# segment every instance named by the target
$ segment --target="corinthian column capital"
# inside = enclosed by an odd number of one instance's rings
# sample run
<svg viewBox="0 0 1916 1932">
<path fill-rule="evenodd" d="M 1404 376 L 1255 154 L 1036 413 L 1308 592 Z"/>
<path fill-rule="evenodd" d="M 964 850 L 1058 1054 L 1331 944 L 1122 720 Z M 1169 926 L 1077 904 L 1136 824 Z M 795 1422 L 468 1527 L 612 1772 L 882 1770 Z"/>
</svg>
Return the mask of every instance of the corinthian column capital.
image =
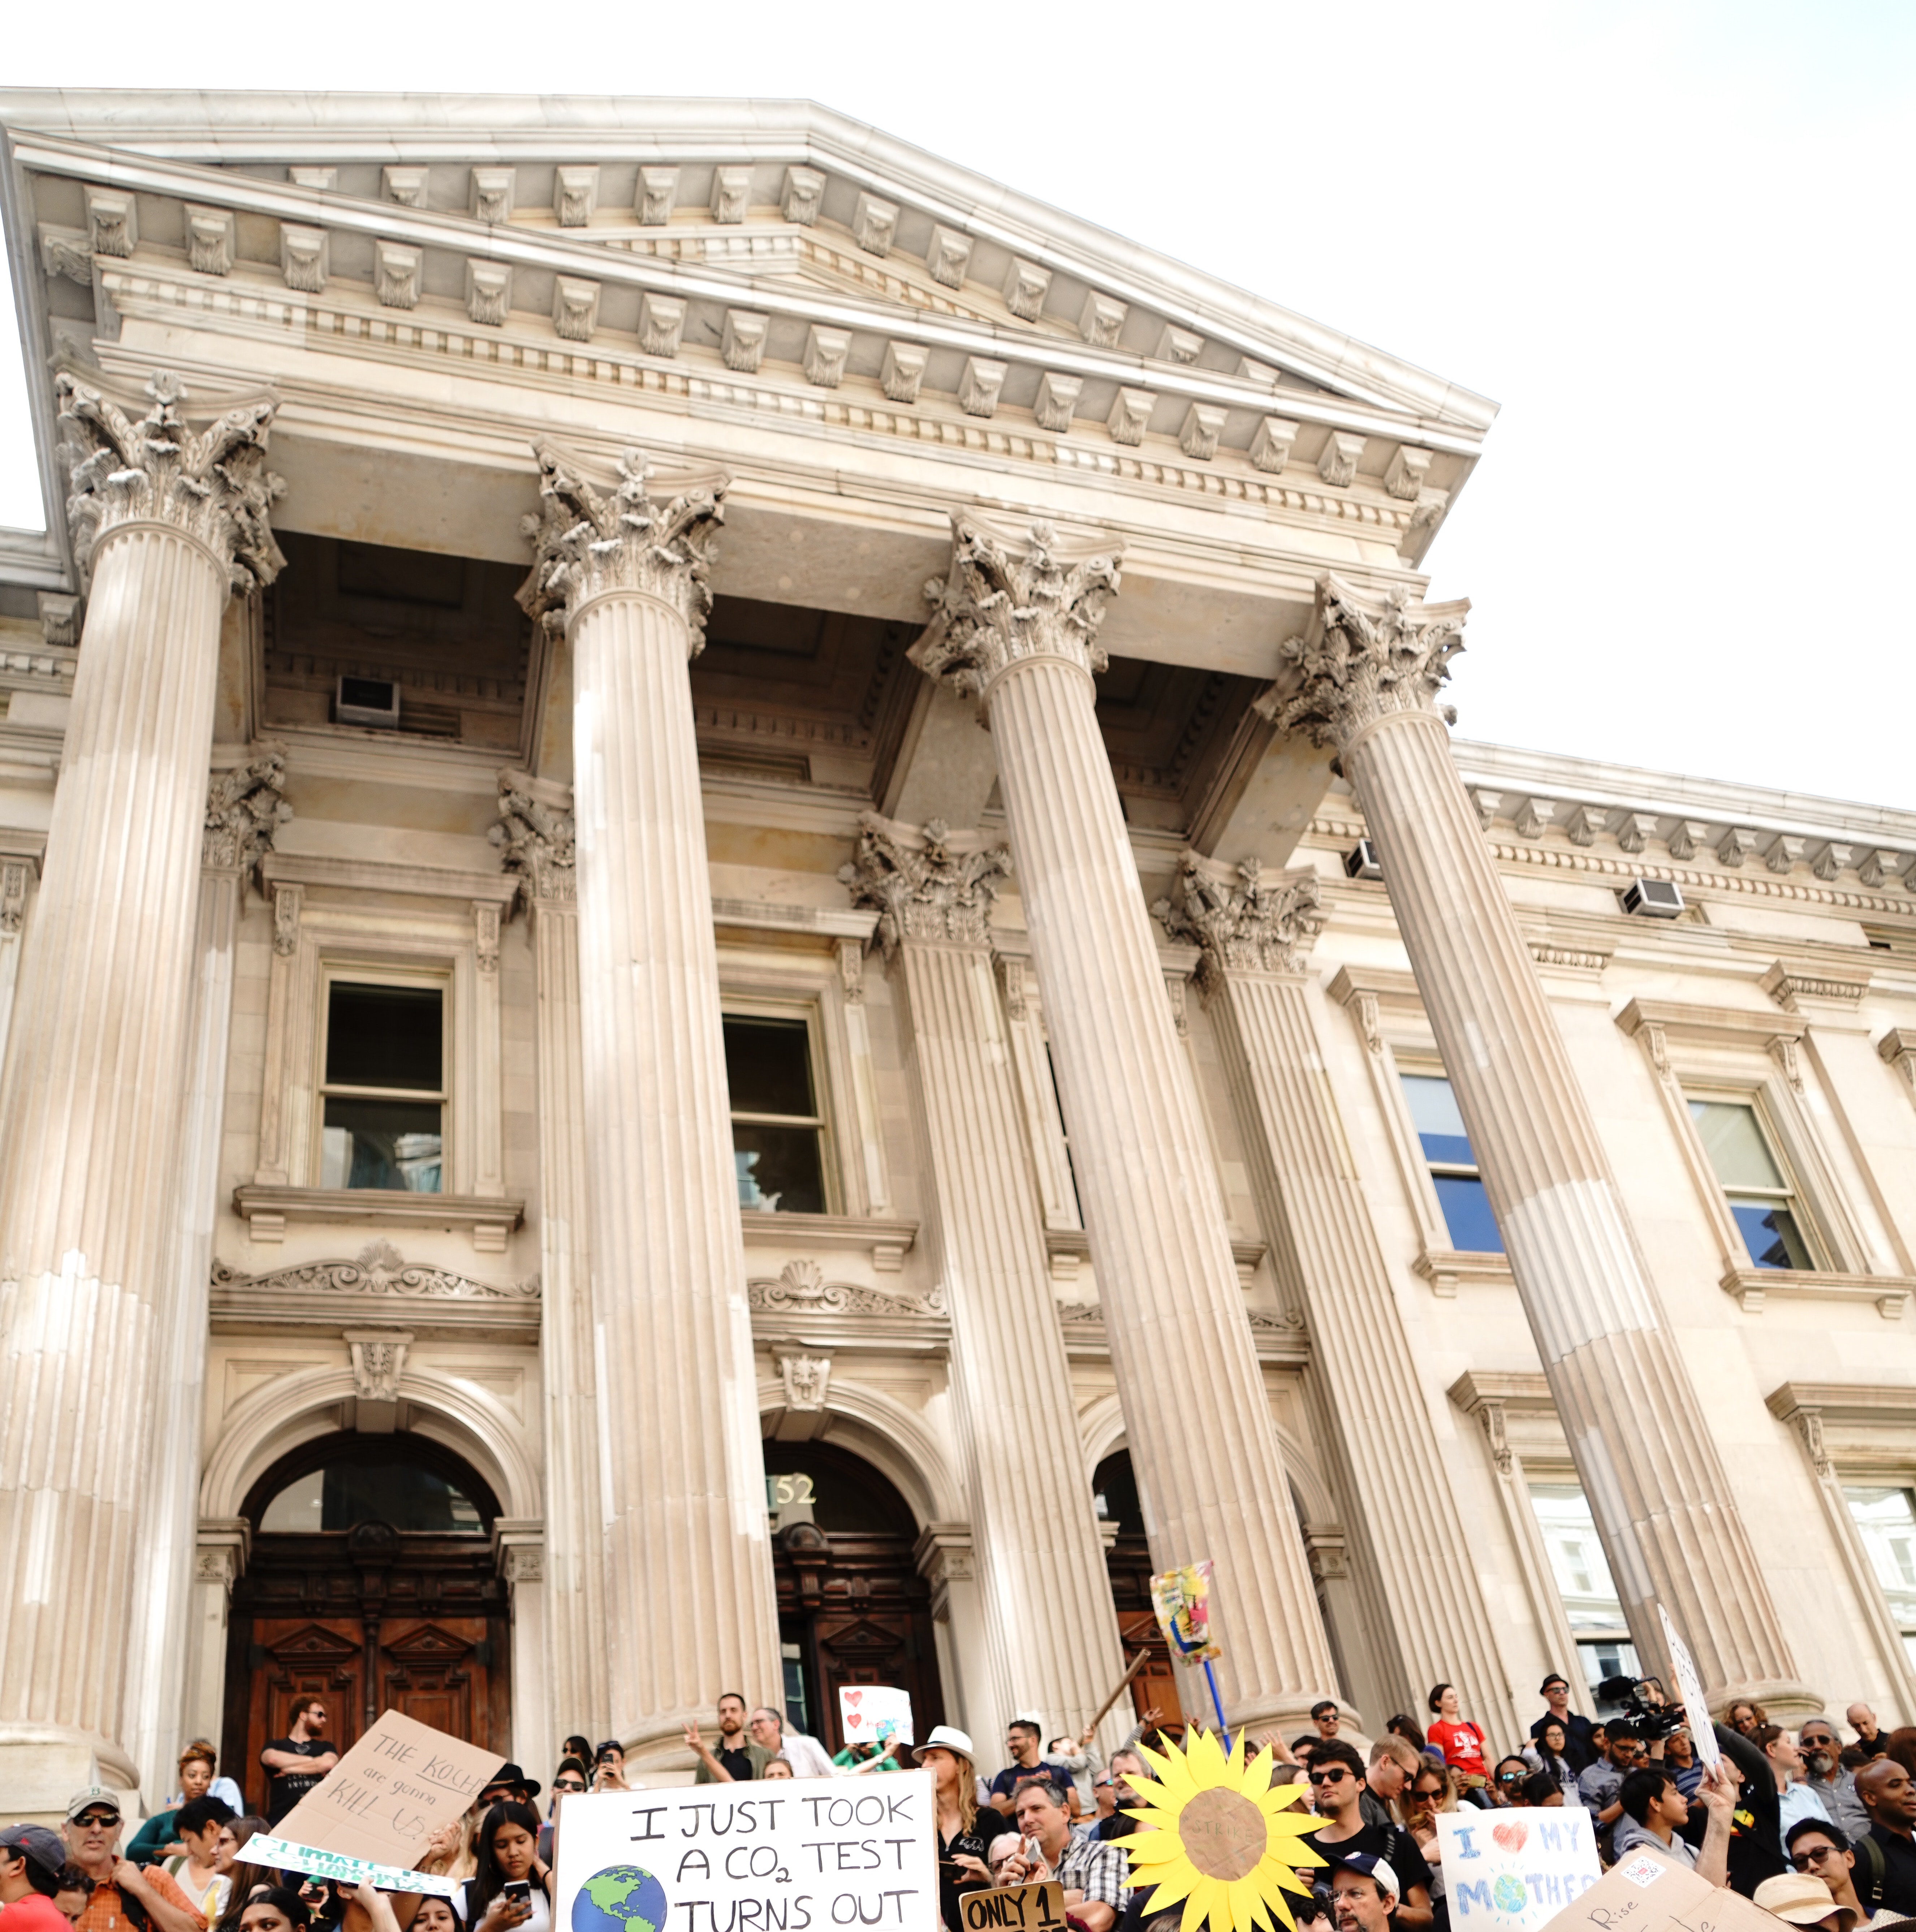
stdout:
<svg viewBox="0 0 1916 1932">
<path fill-rule="evenodd" d="M 155 523 L 174 527 L 211 551 L 226 571 L 230 588 L 243 591 L 271 584 L 285 562 L 269 526 L 271 506 L 284 489 L 283 481 L 264 467 L 270 424 L 278 405 L 276 397 L 260 397 L 226 412 L 203 431 L 194 432 L 180 413 L 188 393 L 174 376 L 162 371 L 145 386 L 153 406 L 136 422 L 108 398 L 64 372 L 56 380 L 58 418 L 71 476 L 67 512 L 82 582 L 90 578 L 94 555 L 106 536 L 122 525 Z"/>
<path fill-rule="evenodd" d="M 568 901 L 576 898 L 575 820 L 570 808 L 569 792 L 526 773 L 508 771 L 499 773 L 498 820 L 487 832 L 490 842 L 500 850 L 504 868 L 520 876 L 524 892 L 532 899 Z"/>
<path fill-rule="evenodd" d="M 1170 938 L 1201 947 L 1201 976 L 1207 986 L 1219 973 L 1231 970 L 1294 973 L 1324 924 L 1318 875 L 1309 870 L 1267 874 L 1255 856 L 1232 867 L 1188 849 L 1181 856 L 1176 897 L 1158 901 L 1151 909 Z"/>
<path fill-rule="evenodd" d="M 1470 606 L 1463 598 L 1436 605 L 1414 603 L 1399 588 L 1377 598 L 1360 592 L 1327 572 L 1317 580 L 1315 614 L 1309 630 L 1279 647 L 1296 674 L 1283 676 L 1255 704 L 1258 712 L 1284 731 L 1301 731 L 1315 745 L 1344 748 L 1362 728 L 1392 712 L 1423 710 L 1456 723 L 1455 708 L 1437 704 L 1437 694 L 1450 676 L 1449 660 L 1463 647 L 1461 634 Z"/>
<path fill-rule="evenodd" d="M 916 827 L 864 813 L 853 860 L 838 875 L 851 892 L 854 905 L 876 907 L 880 913 L 877 936 L 889 958 L 902 938 L 934 940 L 982 946 L 986 944 L 990 914 L 1000 878 L 1011 871 L 1011 854 L 976 832 L 952 832 L 941 819 Z"/>
<path fill-rule="evenodd" d="M 529 615 L 554 631 L 562 631 L 581 608 L 599 595 L 621 591 L 640 593 L 665 603 L 681 617 L 688 632 L 688 655 L 700 653 L 712 598 L 707 580 L 730 478 L 722 471 L 654 472 L 643 451 L 628 448 L 617 458 L 617 479 L 591 480 L 583 461 L 542 440 L 533 445 L 541 472 L 541 512 L 522 520 L 523 533 L 535 546 L 535 563 L 517 598 Z"/>
<path fill-rule="evenodd" d="M 972 512 L 954 512 L 952 564 L 948 575 L 927 584 L 925 594 L 935 608 L 931 624 L 908 656 L 928 676 L 947 681 L 961 694 L 982 694 L 1006 669 L 1021 661 L 1048 656 L 1066 660 L 1091 674 L 1103 671 L 1108 659 L 1096 639 L 1108 602 L 1120 587 L 1122 543 L 1099 532 L 1063 538 L 1046 520 L 1020 527 L 992 522 Z"/>
<path fill-rule="evenodd" d="M 277 829 L 294 818 L 293 808 L 282 796 L 285 778 L 285 754 L 274 749 L 216 776 L 209 786 L 202 838 L 202 868 L 238 871 L 244 877 L 271 849 Z"/>
</svg>

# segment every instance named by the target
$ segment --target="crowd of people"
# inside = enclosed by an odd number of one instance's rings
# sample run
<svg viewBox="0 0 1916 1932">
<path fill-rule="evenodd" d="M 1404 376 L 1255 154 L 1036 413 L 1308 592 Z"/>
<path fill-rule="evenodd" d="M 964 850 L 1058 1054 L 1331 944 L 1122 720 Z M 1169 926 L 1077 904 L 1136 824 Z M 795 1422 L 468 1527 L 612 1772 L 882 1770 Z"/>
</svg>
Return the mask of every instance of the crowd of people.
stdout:
<svg viewBox="0 0 1916 1932">
<path fill-rule="evenodd" d="M 1916 1931 L 1916 1727 L 1884 1732 L 1866 1705 L 1852 1705 L 1843 1726 L 1819 1715 L 1787 1731 L 1747 1700 L 1732 1704 L 1713 1728 L 1718 1762 L 1707 1769 L 1683 1718 L 1654 1679 L 1633 1686 L 1623 1714 L 1599 1721 L 1570 1708 L 1570 1684 L 1554 1672 L 1540 1688 L 1544 1706 L 1520 1750 L 1498 1758 L 1450 1684 L 1432 1688 L 1424 1723 L 1400 1713 L 1361 1749 L 1337 1703 L 1321 1701 L 1304 1735 L 1264 1739 L 1292 1806 L 1321 1820 L 1302 1835 L 1323 1861 L 1297 1870 L 1307 1889 L 1291 1900 L 1300 1932 L 1448 1932 L 1438 1816 L 1462 1809 L 1582 1808 L 1606 1864 L 1648 1850 L 1737 1890 L 1790 1924 L 1821 1932 Z M 254 1863 L 246 1856 L 338 1760 L 322 1700 L 305 1699 L 260 1755 L 268 1791 L 264 1811 L 250 1814 L 210 1744 L 197 1740 L 180 1755 L 178 1790 L 122 1850 L 119 1797 L 97 1784 L 73 1795 L 61 1832 L 32 1824 L 0 1831 L 0 1905 L 10 1932 L 553 1932 L 553 1841 L 560 1808 L 570 1794 L 633 1789 L 620 1742 L 567 1737 L 542 1813 L 541 1783 L 505 1763 L 464 1816 L 431 1839 L 418 1866 L 452 1886 L 451 1898 L 352 1886 Z M 868 1775 L 916 1763 L 933 1777 L 943 1924 L 958 1932 L 962 1894 L 978 1888 L 1057 1882 L 1076 1932 L 1168 1932 L 1183 1910 L 1153 1913 L 1149 1885 L 1134 1882 L 1124 1840 L 1145 1827 L 1134 1814 L 1149 1767 L 1139 1749 L 1180 1743 L 1183 1726 L 1149 1709 L 1108 1762 L 1095 1750 L 1093 1731 L 1048 1738 L 1040 1714 L 1021 1712 L 1007 1724 L 1003 1768 L 988 1772 L 967 1733 L 941 1724 L 914 1747 L 894 1738 L 831 1753 L 777 1711 L 730 1693 L 718 1700 L 715 1735 L 685 1726 L 700 1783 Z"/>
</svg>

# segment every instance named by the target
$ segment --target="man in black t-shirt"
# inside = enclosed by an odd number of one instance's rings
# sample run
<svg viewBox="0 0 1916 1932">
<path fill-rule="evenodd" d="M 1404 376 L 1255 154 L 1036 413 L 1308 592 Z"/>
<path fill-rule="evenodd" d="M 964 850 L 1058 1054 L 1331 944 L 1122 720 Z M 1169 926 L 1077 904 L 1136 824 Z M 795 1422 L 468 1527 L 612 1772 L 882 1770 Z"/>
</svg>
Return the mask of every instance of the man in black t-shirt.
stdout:
<svg viewBox="0 0 1916 1932">
<path fill-rule="evenodd" d="M 322 1735 L 327 1720 L 324 1701 L 305 1695 L 297 1701 L 292 1713 L 289 1736 L 269 1741 L 260 1754 L 260 1762 L 269 1774 L 270 1783 L 266 1815 L 269 1823 L 276 1826 L 339 1761 L 338 1750 Z"/>
<path fill-rule="evenodd" d="M 1545 1726 L 1554 1721 L 1563 1726 L 1566 1742 L 1565 1757 L 1571 1771 L 1578 1774 L 1597 1761 L 1598 1755 L 1592 1740 L 1593 1720 L 1569 1708 L 1570 1686 L 1561 1674 L 1552 1672 L 1543 1681 L 1540 1690 L 1546 1701 L 1546 1711 L 1529 1727 L 1531 1740 L 1540 1740 Z"/>
<path fill-rule="evenodd" d="M 1885 1910 L 1906 1916 L 1916 1912 L 1916 1786 L 1903 1766 L 1887 1756 L 1873 1760 L 1857 1773 L 1857 1792 L 1870 1821 L 1870 1831 L 1858 1846 L 1853 1882 L 1866 1911 L 1872 1913 Z"/>
<path fill-rule="evenodd" d="M 1324 1822 L 1304 1838 L 1328 1861 L 1338 1861 L 1360 1852 L 1386 1860 L 1399 1881 L 1393 1922 L 1402 1932 L 1428 1932 L 1433 1922 L 1429 1867 L 1411 1834 L 1395 1825 L 1366 1826 L 1360 1808 L 1366 1767 L 1357 1750 L 1342 1739 L 1321 1742 L 1313 1752 L 1308 1774 L 1315 1807 Z M 1321 1882 L 1325 1874 L 1321 1868 L 1300 1868 L 1306 1882 Z"/>
</svg>

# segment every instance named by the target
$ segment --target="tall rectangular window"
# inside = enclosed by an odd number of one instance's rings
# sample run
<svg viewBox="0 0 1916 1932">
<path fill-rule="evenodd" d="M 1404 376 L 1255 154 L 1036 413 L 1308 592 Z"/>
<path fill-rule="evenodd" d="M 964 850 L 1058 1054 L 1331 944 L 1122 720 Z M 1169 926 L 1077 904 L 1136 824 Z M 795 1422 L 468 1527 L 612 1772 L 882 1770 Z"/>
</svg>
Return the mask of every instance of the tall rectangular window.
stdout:
<svg viewBox="0 0 1916 1932">
<path fill-rule="evenodd" d="M 1412 1120 L 1437 1192 L 1453 1250 L 1501 1254 L 1504 1250 L 1450 1081 L 1443 1076 L 1407 1073 L 1400 1076 Z"/>
<path fill-rule="evenodd" d="M 1846 1486 L 1844 1494 L 1911 1660 L 1916 1662 L 1916 1496 L 1907 1487 Z"/>
<path fill-rule="evenodd" d="M 1814 1270 L 1816 1264 L 1805 1240 L 1792 1191 L 1753 1106 L 1744 1103 L 1691 1100 L 1689 1108 L 1717 1178 L 1725 1190 L 1729 1210 L 1755 1266 L 1760 1269 Z"/>
<path fill-rule="evenodd" d="M 818 1100 L 810 1025 L 805 1018 L 727 1014 L 723 1022 L 739 1202 L 742 1209 L 816 1214 L 827 1212 L 823 1143 L 825 1122 Z"/>
<path fill-rule="evenodd" d="M 1576 1484 L 1534 1483 L 1529 1485 L 1531 1499 L 1558 1594 L 1575 1640 L 1585 1682 L 1600 1713 L 1609 1714 L 1620 1708 L 1627 1689 L 1620 1680 L 1635 1678 L 1639 1667 L 1618 1595 L 1584 1492 Z"/>
<path fill-rule="evenodd" d="M 443 989 L 438 986 L 332 980 L 328 985 L 322 1094 L 321 1186 L 325 1188 L 384 1190 L 438 1193 L 442 1188 L 445 1036 Z"/>
</svg>

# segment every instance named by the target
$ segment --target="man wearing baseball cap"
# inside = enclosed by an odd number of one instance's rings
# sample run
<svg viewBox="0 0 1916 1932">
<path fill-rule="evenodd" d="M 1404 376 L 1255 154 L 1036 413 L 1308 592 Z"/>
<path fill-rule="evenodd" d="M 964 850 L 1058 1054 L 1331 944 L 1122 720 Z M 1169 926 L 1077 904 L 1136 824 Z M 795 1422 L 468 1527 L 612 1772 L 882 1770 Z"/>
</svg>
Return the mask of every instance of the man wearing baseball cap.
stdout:
<svg viewBox="0 0 1916 1932">
<path fill-rule="evenodd" d="M 92 1896 L 76 1923 L 78 1932 L 119 1932 L 123 1924 L 133 1932 L 205 1932 L 205 1922 L 173 1879 L 158 1866 L 142 1870 L 118 1852 L 122 1814 L 117 1794 L 109 1788 L 91 1784 L 73 1796 L 66 1809 L 65 1836 L 68 1856 L 92 1884 Z"/>
<path fill-rule="evenodd" d="M 55 1833 L 43 1826 L 22 1823 L 0 1832 L 0 1904 L 6 1907 L 7 1932 L 68 1932 L 67 1922 L 52 1903 L 66 1859 L 65 1846 Z"/>
<path fill-rule="evenodd" d="M 1400 1882 L 1388 1861 L 1375 1853 L 1354 1852 L 1333 1862 L 1329 1884 L 1334 1899 L 1336 1932 L 1390 1932 L 1401 1891 Z"/>
</svg>

